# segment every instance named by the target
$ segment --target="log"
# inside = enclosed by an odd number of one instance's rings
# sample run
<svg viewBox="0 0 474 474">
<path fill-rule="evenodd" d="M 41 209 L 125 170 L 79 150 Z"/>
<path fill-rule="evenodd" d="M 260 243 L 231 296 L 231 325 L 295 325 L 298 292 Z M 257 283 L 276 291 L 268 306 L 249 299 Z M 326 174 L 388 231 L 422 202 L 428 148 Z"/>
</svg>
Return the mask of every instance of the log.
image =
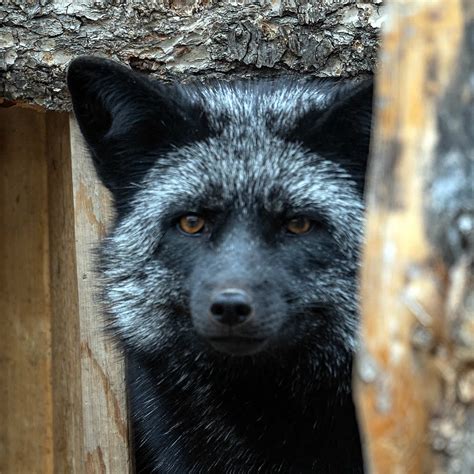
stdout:
<svg viewBox="0 0 474 474">
<path fill-rule="evenodd" d="M 445 2 L 441 0 L 393 0 L 388 6 L 386 26 L 383 33 L 380 70 L 377 85 L 376 113 L 367 201 L 368 211 L 361 286 L 362 316 L 362 343 L 356 366 L 356 382 L 359 416 L 364 439 L 368 472 L 381 473 L 474 473 L 472 442 L 474 438 L 474 293 L 473 289 L 474 169 L 474 5 L 470 0 Z"/>
<path fill-rule="evenodd" d="M 214 77 L 225 78 L 297 73 L 322 76 L 353 76 L 370 73 L 374 67 L 378 42 L 377 35 L 382 18 L 379 8 L 382 0 L 294 0 L 260 1 L 236 0 L 225 2 L 214 0 L 162 0 L 146 1 L 124 0 L 84 0 L 72 2 L 68 0 L 37 2 L 21 0 L 9 0 L 0 3 L 0 97 L 40 105 L 48 109 L 62 110 L 71 108 L 65 86 L 65 70 L 71 59 L 84 54 L 105 56 L 122 61 L 133 68 L 166 80 L 185 80 Z"/>
</svg>

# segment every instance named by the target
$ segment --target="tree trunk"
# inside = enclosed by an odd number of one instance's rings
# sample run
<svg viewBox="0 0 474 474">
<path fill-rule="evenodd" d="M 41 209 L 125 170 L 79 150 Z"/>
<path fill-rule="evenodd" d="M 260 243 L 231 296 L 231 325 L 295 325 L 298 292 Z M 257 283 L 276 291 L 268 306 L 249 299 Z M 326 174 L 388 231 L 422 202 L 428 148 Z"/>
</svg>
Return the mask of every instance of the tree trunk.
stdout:
<svg viewBox="0 0 474 474">
<path fill-rule="evenodd" d="M 0 3 L 0 97 L 36 104 L 49 109 L 69 109 L 69 103 L 64 80 L 66 66 L 72 58 L 81 55 L 101 55 L 117 59 L 137 69 L 165 79 L 189 80 L 194 77 L 242 77 L 281 73 L 302 73 L 320 76 L 352 76 L 370 73 L 375 64 L 378 28 L 381 22 L 379 7 L 382 0 L 359 1 L 351 0 L 296 0 L 260 1 L 237 0 L 226 2 L 215 0 L 156 0 L 152 1 L 112 0 L 49 1 L 12 0 Z"/>
<path fill-rule="evenodd" d="M 470 473 L 474 472 L 474 310 L 473 269 L 474 253 L 474 5 L 471 0 L 429 0 L 393 0 L 387 13 L 388 19 L 382 42 L 381 70 L 378 78 L 376 108 L 376 124 L 369 177 L 367 237 L 362 275 L 362 345 L 357 364 L 357 380 L 359 413 L 365 440 L 366 460 L 372 473 Z"/>
</svg>

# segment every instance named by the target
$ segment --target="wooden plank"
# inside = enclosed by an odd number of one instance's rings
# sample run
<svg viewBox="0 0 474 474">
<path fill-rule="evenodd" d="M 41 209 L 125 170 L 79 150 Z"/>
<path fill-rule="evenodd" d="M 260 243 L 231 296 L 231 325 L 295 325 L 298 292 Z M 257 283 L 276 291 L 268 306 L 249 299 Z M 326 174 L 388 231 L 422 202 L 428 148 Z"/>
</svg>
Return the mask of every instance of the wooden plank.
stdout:
<svg viewBox="0 0 474 474">
<path fill-rule="evenodd" d="M 99 240 L 104 237 L 111 213 L 109 196 L 96 177 L 75 120 L 70 118 L 72 166 L 75 218 L 76 251 L 79 300 L 82 378 L 83 418 L 86 473 L 109 473 L 118 474 L 128 472 L 130 468 L 130 459 L 128 445 L 128 426 L 124 369 L 123 359 L 102 332 L 103 322 L 97 298 L 97 285 L 94 273 L 94 263 L 93 252 Z"/>
<path fill-rule="evenodd" d="M 51 347 L 52 343 L 50 311 L 48 213 L 46 147 L 46 132 L 45 115 L 34 111 L 14 108 L 0 110 L 0 138 L 1 148 L 0 171 L 0 311 L 2 324 L 0 350 L 0 370 L 2 383 L 0 383 L 0 473 L 52 473 L 54 458 L 52 420 L 53 412 Z"/>
<path fill-rule="evenodd" d="M 467 296 L 468 266 L 465 260 L 460 267 L 464 269 L 463 284 L 459 285 L 449 268 L 441 250 L 431 239 L 430 230 L 434 224 L 424 219 L 430 203 L 427 178 L 436 170 L 436 146 L 439 140 L 440 104 L 457 68 L 463 28 L 463 14 L 460 0 L 393 0 L 389 4 L 381 54 L 381 65 L 377 87 L 376 115 L 371 167 L 369 175 L 367 227 L 362 276 L 362 345 L 357 363 L 357 399 L 369 472 L 385 473 L 473 472 L 469 471 L 442 468 L 436 453 L 434 422 L 449 399 L 456 398 L 457 374 L 464 369 L 455 355 L 455 320 L 448 304 L 454 288 L 462 288 L 460 302 Z M 472 435 L 472 428 L 465 427 L 458 432 L 460 447 Z M 473 414 L 461 409 L 466 422 Z M 469 362 L 474 362 L 471 346 Z M 451 453 L 458 466 L 460 459 Z M 453 411 L 449 420 L 455 420 Z"/>
<path fill-rule="evenodd" d="M 84 472 L 83 451 L 83 433 L 80 350 L 80 334 L 76 262 L 74 216 L 69 128 L 69 115 L 65 113 L 53 113 L 46 113 L 46 132 L 48 179 L 48 203 L 49 223 L 51 328 L 52 346 L 53 420 L 54 472 L 59 474 L 66 473 L 80 474 Z"/>
<path fill-rule="evenodd" d="M 100 236 L 104 234 L 109 206 L 105 191 L 98 186 L 76 130 L 71 147 L 68 114 L 46 113 L 15 107 L 0 109 L 0 138 L 2 145 L 0 165 L 0 262 L 0 310 L 2 325 L 0 340 L 0 375 L 6 383 L 0 384 L 0 473 L 120 473 L 129 471 L 128 430 L 123 361 L 101 332 L 100 311 L 93 295 L 95 284 L 91 252 Z"/>
</svg>

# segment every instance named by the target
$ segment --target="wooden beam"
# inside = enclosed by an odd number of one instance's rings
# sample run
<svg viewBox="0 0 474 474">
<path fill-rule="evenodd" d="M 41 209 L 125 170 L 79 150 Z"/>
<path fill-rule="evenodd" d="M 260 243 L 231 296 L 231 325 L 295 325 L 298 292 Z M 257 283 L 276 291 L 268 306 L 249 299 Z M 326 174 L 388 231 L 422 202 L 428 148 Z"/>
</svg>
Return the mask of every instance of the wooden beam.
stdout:
<svg viewBox="0 0 474 474">
<path fill-rule="evenodd" d="M 124 362 L 112 343 L 105 337 L 98 296 L 94 265 L 94 252 L 101 238 L 105 236 L 107 225 L 111 217 L 110 198 L 106 190 L 100 183 L 94 172 L 92 164 L 75 120 L 72 116 L 70 121 L 72 165 L 72 182 L 74 195 L 76 248 L 79 302 L 80 328 L 80 342 L 82 377 L 83 418 L 86 473 L 126 473 L 130 470 L 129 436 L 126 398 Z"/>
<path fill-rule="evenodd" d="M 370 73 L 375 63 L 379 27 L 382 19 L 380 6 L 383 0 L 367 0 L 356 2 L 342 0 L 309 2 L 305 0 L 278 0 L 258 2 L 245 0 L 227 2 L 204 0 L 155 0 L 150 2 L 133 0 L 83 0 L 71 3 L 63 1 L 50 2 L 14 1 L 0 1 L 0 17 L 3 21 L 0 33 L 0 89 L 6 98 L 36 104 L 51 110 L 65 110 L 70 108 L 70 99 L 64 79 L 68 64 L 75 56 L 92 55 L 113 58 L 137 70 L 165 80 L 188 81 L 192 78 L 235 78 L 265 76 L 290 72 L 321 76 L 352 76 Z"/>
<path fill-rule="evenodd" d="M 46 158 L 46 132 L 45 115 L 33 111 L 14 109 L 0 109 L 0 141 L 1 145 L 0 174 L 0 311 L 2 328 L 0 334 L 0 370 L 1 374 L 0 393 L 0 473 L 26 472 L 31 473 L 52 472 L 54 463 L 53 434 L 52 420 L 53 414 L 52 379 L 52 343 L 50 309 L 51 300 L 49 283 L 50 279 L 48 221 L 48 172 Z"/>
<path fill-rule="evenodd" d="M 55 113 L 49 112 L 45 115 L 46 135 L 46 157 L 48 177 L 48 193 L 47 200 L 49 223 L 50 312 L 52 347 L 52 377 L 53 423 L 54 473 L 84 473 L 83 453 L 84 445 L 83 439 L 82 394 L 80 354 L 80 328 L 76 260 L 80 255 L 76 257 L 71 159 L 69 129 L 69 115 L 65 113 Z"/>
<path fill-rule="evenodd" d="M 129 473 L 128 429 L 123 360 L 101 331 L 100 307 L 94 296 L 95 284 L 92 251 L 105 231 L 109 200 L 95 178 L 75 126 L 70 136 L 69 114 L 38 111 L 16 107 L 0 108 L 0 141 L 2 145 L 0 164 L 0 309 L 2 328 L 0 335 L 0 387 L 0 473 Z"/>
<path fill-rule="evenodd" d="M 377 83 L 375 128 L 368 185 L 366 241 L 364 253 L 361 289 L 362 293 L 362 345 L 356 366 L 356 393 L 369 473 L 474 472 L 460 463 L 461 451 L 444 452 L 451 441 L 445 439 L 443 447 L 439 442 L 439 422 L 446 421 L 447 431 L 457 435 L 461 447 L 474 436 L 474 412 L 468 406 L 474 396 L 472 377 L 470 400 L 461 407 L 456 397 L 458 383 L 474 361 L 473 345 L 461 344 L 455 337 L 460 314 L 464 314 L 464 336 L 472 335 L 472 316 L 468 316 L 467 308 L 472 266 L 472 249 L 464 248 L 451 263 L 445 256 L 446 237 L 440 242 L 433 239 L 436 223 L 428 219 L 430 206 L 446 210 L 462 208 L 462 201 L 455 192 L 452 199 L 446 199 L 452 188 L 472 195 L 472 181 L 447 176 L 443 186 L 445 197 L 434 202 L 430 190 L 440 177 L 439 168 L 451 158 L 440 154 L 441 131 L 447 123 L 442 113 L 446 111 L 445 99 L 456 77 L 463 59 L 474 53 L 468 50 L 468 41 L 473 30 L 466 27 L 472 20 L 472 2 L 433 0 L 394 0 L 388 3 L 387 18 L 380 56 L 380 70 Z M 454 114 L 460 117 L 472 107 L 472 78 L 471 85 L 453 91 L 457 98 L 464 89 L 467 94 Z M 460 161 L 472 170 L 474 151 L 471 121 L 470 145 L 459 152 Z M 448 223 L 445 234 L 456 234 L 459 230 L 455 221 Z M 460 130 L 450 137 L 453 142 L 467 143 Z M 449 303 L 453 294 L 457 295 L 455 309 Z M 456 462 L 465 467 L 459 471 L 453 470 Z M 461 413 L 461 423 L 455 420 Z"/>
</svg>

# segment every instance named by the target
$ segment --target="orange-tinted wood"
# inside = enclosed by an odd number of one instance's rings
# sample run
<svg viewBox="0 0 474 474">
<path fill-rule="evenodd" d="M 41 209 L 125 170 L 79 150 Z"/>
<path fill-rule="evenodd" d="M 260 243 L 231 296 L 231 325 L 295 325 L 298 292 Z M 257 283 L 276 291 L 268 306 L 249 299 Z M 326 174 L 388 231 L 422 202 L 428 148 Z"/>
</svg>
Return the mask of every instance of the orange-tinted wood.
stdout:
<svg viewBox="0 0 474 474">
<path fill-rule="evenodd" d="M 95 280 L 91 252 L 104 232 L 109 203 L 94 176 L 76 131 L 71 142 L 69 114 L 45 112 L 11 106 L 0 110 L 0 324 L 0 472 L 6 474 L 29 473 L 129 473 L 128 428 L 123 360 L 101 332 L 100 307 L 94 297 Z"/>
<path fill-rule="evenodd" d="M 377 79 L 375 126 L 368 183 L 366 239 L 361 282 L 362 322 L 362 345 L 356 366 L 356 396 L 365 445 L 366 461 L 370 472 L 385 474 L 444 472 L 447 464 L 441 461 L 435 439 L 437 418 L 444 409 L 464 363 L 457 357 L 452 322 L 453 310 L 447 306 L 451 295 L 468 282 L 467 262 L 460 264 L 464 271 L 464 280 L 459 284 L 431 238 L 430 223 L 426 218 L 429 204 L 428 178 L 435 175 L 442 101 L 456 73 L 462 53 L 462 39 L 466 12 L 461 1 L 425 0 L 394 0 L 388 2 L 387 17 L 380 55 L 380 69 Z M 460 429 L 461 438 L 473 435 L 472 428 Z M 447 418 L 456 416 L 453 409 Z M 466 297 L 467 289 L 460 293 Z M 459 454 L 451 453 L 453 459 Z"/>
<path fill-rule="evenodd" d="M 129 436 L 123 359 L 103 333 L 103 323 L 98 297 L 93 252 L 100 240 L 105 236 L 107 225 L 111 218 L 110 198 L 106 190 L 100 183 L 94 172 L 90 158 L 75 120 L 71 117 L 70 125 L 71 131 L 72 170 L 74 199 L 77 266 L 80 322 L 80 350 L 81 360 L 85 462 L 87 473 L 126 473 L 130 468 L 130 459 L 128 447 Z"/>
<path fill-rule="evenodd" d="M 46 116 L 31 110 L 14 109 L 0 109 L 0 141 L 1 145 L 0 170 L 0 308 L 0 370 L 1 374 L 0 393 L 0 473 L 39 473 L 52 472 L 54 463 L 53 426 L 51 305 L 49 255 L 48 178 L 46 124 Z"/>
</svg>

